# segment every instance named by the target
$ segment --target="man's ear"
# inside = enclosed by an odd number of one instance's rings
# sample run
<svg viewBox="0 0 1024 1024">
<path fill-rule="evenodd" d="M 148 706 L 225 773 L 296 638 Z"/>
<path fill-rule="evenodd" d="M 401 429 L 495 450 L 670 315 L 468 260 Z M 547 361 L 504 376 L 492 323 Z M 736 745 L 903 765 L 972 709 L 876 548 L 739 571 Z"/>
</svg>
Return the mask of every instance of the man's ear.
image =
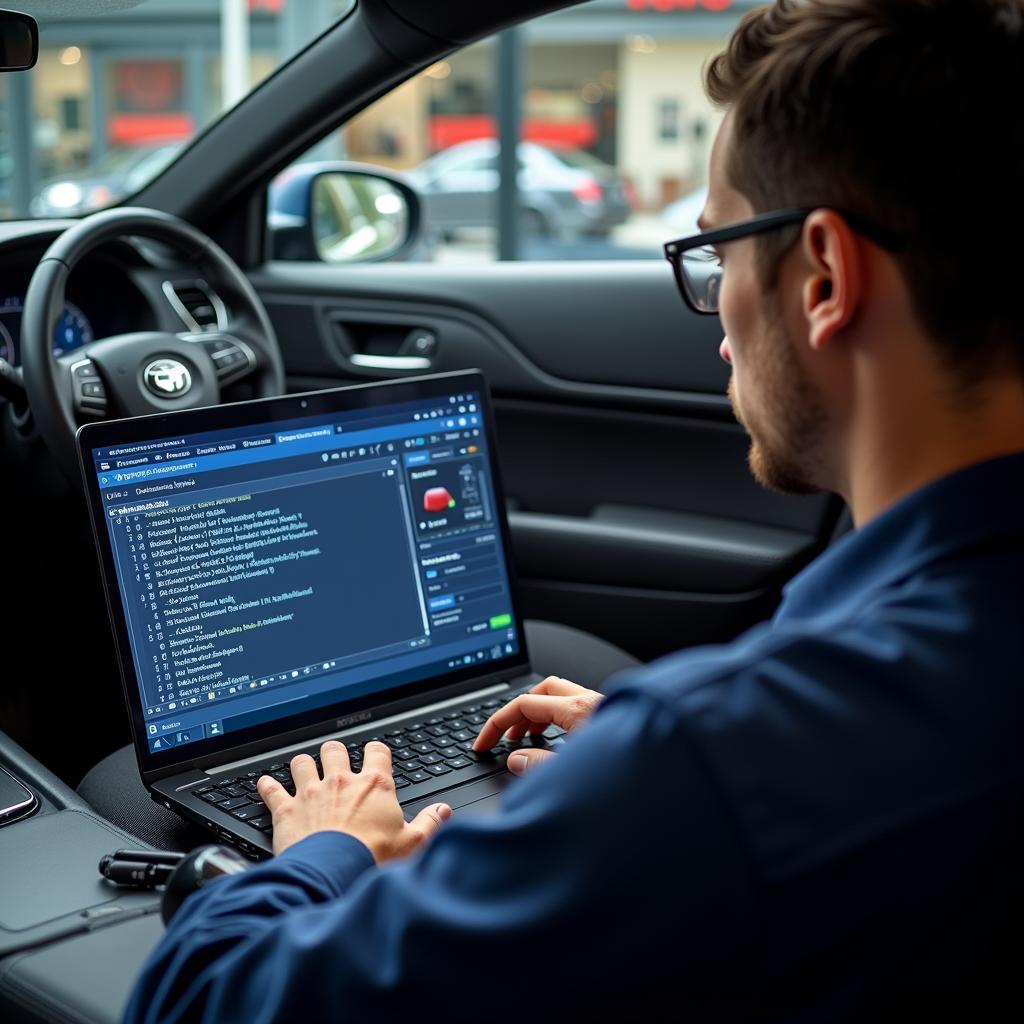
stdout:
<svg viewBox="0 0 1024 1024">
<path fill-rule="evenodd" d="M 801 243 L 808 270 L 802 291 L 803 313 L 808 323 L 808 341 L 813 349 L 823 350 L 835 335 L 853 320 L 861 299 L 862 276 L 858 238 L 839 214 L 827 209 L 819 209 L 810 214 L 803 224 Z"/>
</svg>

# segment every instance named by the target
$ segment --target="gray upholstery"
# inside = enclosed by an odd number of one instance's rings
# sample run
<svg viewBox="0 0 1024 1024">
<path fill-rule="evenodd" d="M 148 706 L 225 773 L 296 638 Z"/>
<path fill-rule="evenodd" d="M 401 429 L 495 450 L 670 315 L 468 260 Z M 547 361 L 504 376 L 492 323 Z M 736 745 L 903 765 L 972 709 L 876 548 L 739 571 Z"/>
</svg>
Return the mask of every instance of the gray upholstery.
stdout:
<svg viewBox="0 0 1024 1024">
<path fill-rule="evenodd" d="M 47 1024 L 116 1024 L 121 1021 L 133 985 L 146 959 L 163 935 L 164 927 L 159 914 L 151 913 L 45 945 L 5 959 L 0 964 L 0 1019 L 7 1024 L 43 1022 Z"/>
<path fill-rule="evenodd" d="M 210 834 L 153 802 L 143 786 L 132 746 L 126 746 L 107 756 L 90 770 L 79 785 L 78 792 L 95 810 L 123 830 L 157 848 L 186 850 L 211 840 Z M 637 664 L 636 659 L 614 645 L 582 631 L 556 623 L 526 620 L 526 634 L 532 665 L 537 672 L 561 676 L 598 690 L 609 676 L 620 670 Z"/>
</svg>

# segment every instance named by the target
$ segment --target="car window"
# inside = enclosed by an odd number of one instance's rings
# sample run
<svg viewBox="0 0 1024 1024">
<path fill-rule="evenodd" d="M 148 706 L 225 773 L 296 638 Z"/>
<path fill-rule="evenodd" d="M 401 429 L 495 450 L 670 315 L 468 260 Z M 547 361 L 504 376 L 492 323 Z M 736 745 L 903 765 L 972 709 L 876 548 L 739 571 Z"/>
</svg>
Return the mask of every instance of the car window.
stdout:
<svg viewBox="0 0 1024 1024">
<path fill-rule="evenodd" d="M 722 49 L 741 15 L 755 3 L 736 0 L 592 0 L 523 25 L 514 33 L 521 85 L 516 97 L 518 112 L 517 259 L 661 259 L 663 241 L 694 232 L 704 201 L 708 153 L 719 116 L 703 95 L 701 70 L 708 57 Z M 455 52 L 384 96 L 296 162 L 297 167 L 350 160 L 401 173 L 418 192 L 426 219 L 420 244 L 396 258 L 456 262 L 509 258 L 509 246 L 498 236 L 498 180 L 469 173 L 497 169 L 499 106 L 503 83 L 497 36 Z M 272 187 L 269 203 L 273 226 L 275 192 Z"/>
<path fill-rule="evenodd" d="M 38 65 L 30 72 L 0 76 L 0 218 L 73 216 L 90 212 L 131 196 L 166 167 L 186 142 L 271 73 L 282 62 L 353 7 L 355 0 L 296 1 L 250 0 L 244 5 L 228 5 L 216 0 L 137 0 L 107 4 L 105 13 L 76 16 L 74 3 L 24 1 L 13 5 L 37 17 L 41 29 Z M 230 6 L 241 17 L 221 19 Z"/>
</svg>

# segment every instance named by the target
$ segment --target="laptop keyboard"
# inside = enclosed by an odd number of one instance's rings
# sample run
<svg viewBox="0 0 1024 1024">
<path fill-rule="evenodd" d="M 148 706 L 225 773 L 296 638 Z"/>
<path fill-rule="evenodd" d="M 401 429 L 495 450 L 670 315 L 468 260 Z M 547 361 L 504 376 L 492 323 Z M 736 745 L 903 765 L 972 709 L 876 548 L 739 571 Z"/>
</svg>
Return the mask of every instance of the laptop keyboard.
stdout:
<svg viewBox="0 0 1024 1024">
<path fill-rule="evenodd" d="M 527 737 L 514 743 L 503 740 L 489 752 L 476 753 L 470 747 L 491 714 L 516 696 L 511 694 L 448 711 L 346 742 L 353 772 L 361 771 L 364 744 L 372 740 L 382 741 L 391 748 L 394 780 L 399 801 L 418 799 L 456 784 L 502 771 L 509 751 L 526 746 L 548 746 L 564 735 L 564 730 L 551 724 L 541 735 Z M 194 795 L 263 833 L 271 834 L 271 815 L 256 791 L 256 781 L 266 773 L 278 780 L 291 795 L 295 789 L 288 762 L 276 761 L 252 768 L 239 775 L 216 778 L 191 790 Z M 322 778 L 322 769 L 318 744 L 306 752 L 312 755 Z"/>
</svg>

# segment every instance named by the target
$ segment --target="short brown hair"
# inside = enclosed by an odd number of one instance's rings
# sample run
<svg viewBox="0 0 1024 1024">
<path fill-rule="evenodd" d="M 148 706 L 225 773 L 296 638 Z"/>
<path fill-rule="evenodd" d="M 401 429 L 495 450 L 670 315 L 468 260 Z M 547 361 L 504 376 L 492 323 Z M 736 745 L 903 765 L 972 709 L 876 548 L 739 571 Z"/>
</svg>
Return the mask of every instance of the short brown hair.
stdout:
<svg viewBox="0 0 1024 1024">
<path fill-rule="evenodd" d="M 1024 373 L 1024 122 L 1018 106 L 1024 99 L 1024 0 L 780 0 L 748 12 L 725 49 L 705 69 L 709 98 L 734 110 L 734 143 L 726 174 L 757 210 L 820 204 L 853 211 L 900 234 L 907 241 L 900 260 L 918 318 L 952 368 L 968 377 L 984 376 L 1009 354 Z M 796 235 L 789 231 L 787 239 L 763 235 L 761 257 L 771 267 Z"/>
</svg>

